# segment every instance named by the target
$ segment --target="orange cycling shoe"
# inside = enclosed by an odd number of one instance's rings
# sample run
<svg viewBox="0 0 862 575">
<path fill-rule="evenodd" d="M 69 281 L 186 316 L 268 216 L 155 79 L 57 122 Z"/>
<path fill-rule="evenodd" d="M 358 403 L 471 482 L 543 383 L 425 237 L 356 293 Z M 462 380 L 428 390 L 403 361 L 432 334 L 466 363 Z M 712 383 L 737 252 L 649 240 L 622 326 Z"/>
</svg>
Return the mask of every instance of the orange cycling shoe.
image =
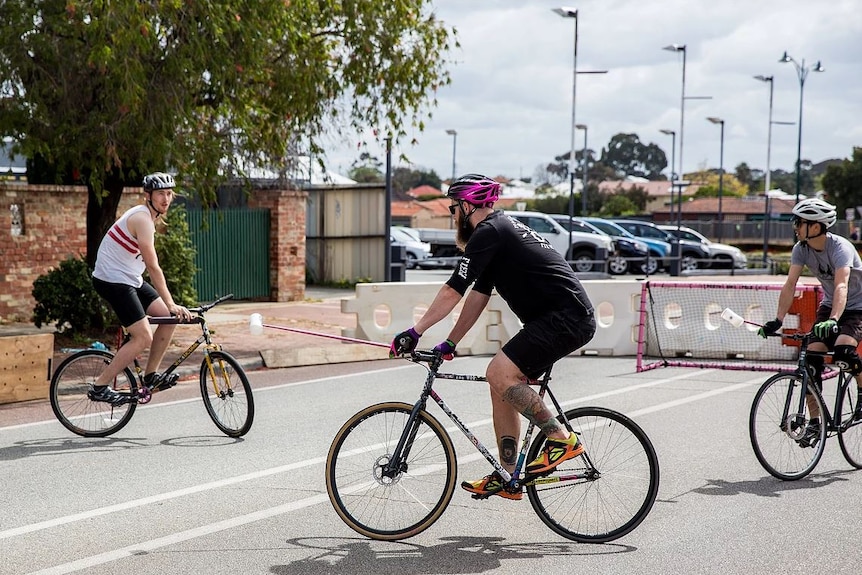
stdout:
<svg viewBox="0 0 862 575">
<path fill-rule="evenodd" d="M 510 500 L 522 500 L 522 493 L 520 490 L 516 492 L 506 490 L 501 476 L 495 470 L 493 473 L 481 479 L 474 481 L 465 481 L 461 483 L 461 487 L 467 491 L 473 493 L 475 498 L 486 498 L 493 495 L 497 495 Z"/>
<path fill-rule="evenodd" d="M 577 434 L 572 432 L 567 440 L 561 440 L 548 438 L 538 457 L 528 464 L 525 470 L 531 474 L 538 474 L 550 472 L 559 464 L 582 454 L 584 450 L 578 439 Z"/>
</svg>

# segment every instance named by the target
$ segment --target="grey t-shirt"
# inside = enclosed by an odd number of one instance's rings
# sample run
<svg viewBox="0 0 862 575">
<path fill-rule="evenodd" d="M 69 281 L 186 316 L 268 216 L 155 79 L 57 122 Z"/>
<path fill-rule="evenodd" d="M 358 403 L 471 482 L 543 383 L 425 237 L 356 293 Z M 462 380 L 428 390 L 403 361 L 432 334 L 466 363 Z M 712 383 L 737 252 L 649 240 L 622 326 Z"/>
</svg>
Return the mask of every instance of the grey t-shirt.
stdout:
<svg viewBox="0 0 862 575">
<path fill-rule="evenodd" d="M 791 258 L 791 265 L 805 265 L 821 283 L 824 293 L 824 299 L 820 304 L 831 308 L 835 285 L 835 270 L 844 267 L 850 267 L 846 310 L 862 311 L 862 260 L 851 242 L 845 238 L 827 233 L 826 245 L 823 251 L 818 251 L 801 242 L 797 242 L 792 249 Z"/>
</svg>

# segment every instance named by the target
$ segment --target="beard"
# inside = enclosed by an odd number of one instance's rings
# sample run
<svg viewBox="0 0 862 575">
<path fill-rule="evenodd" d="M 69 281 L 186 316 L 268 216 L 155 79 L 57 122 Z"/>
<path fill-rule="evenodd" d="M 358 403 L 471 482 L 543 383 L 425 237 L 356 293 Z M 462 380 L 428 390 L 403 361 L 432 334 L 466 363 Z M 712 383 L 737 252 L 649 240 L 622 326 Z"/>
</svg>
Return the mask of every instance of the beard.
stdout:
<svg viewBox="0 0 862 575">
<path fill-rule="evenodd" d="M 460 217 L 460 223 L 457 230 L 456 237 L 456 246 L 463 252 L 465 251 L 467 243 L 472 235 L 475 227 L 470 224 L 469 219 L 462 213 Z"/>
</svg>

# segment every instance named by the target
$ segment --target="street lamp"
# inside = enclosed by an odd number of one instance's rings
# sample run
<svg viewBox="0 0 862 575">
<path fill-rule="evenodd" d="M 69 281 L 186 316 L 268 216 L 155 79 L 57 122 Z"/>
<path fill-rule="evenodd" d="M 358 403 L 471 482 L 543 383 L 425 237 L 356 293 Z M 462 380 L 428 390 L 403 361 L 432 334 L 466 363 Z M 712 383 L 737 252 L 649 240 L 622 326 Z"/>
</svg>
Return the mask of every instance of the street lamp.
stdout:
<svg viewBox="0 0 862 575">
<path fill-rule="evenodd" d="M 670 222 L 672 223 L 673 219 L 674 203 L 673 182 L 676 180 L 675 167 L 676 139 L 676 133 L 674 130 L 666 129 L 660 129 L 661 133 L 672 136 L 672 158 L 670 179 L 671 185 L 671 199 Z M 681 212 L 681 206 L 679 208 Z"/>
<path fill-rule="evenodd" d="M 575 170 L 575 136 L 577 123 L 576 122 L 576 96 L 577 76 L 582 73 L 591 74 L 602 74 L 607 73 L 607 70 L 594 71 L 578 71 L 577 66 L 578 26 L 579 19 L 578 16 L 578 9 L 569 7 L 552 8 L 552 11 L 562 17 L 574 19 L 573 75 L 572 90 L 571 139 L 569 165 L 570 193 L 569 204 L 569 244 L 571 247 L 572 241 L 572 233 L 574 213 L 574 192 Z"/>
<path fill-rule="evenodd" d="M 786 125 L 793 125 L 795 122 L 789 122 L 773 121 L 773 108 L 774 76 L 756 75 L 754 78 L 763 82 L 769 83 L 769 111 L 768 132 L 767 153 L 765 183 L 764 188 L 765 201 L 764 210 L 764 232 L 763 247 L 762 264 L 765 269 L 767 262 L 767 255 L 769 239 L 770 214 L 769 205 L 769 192 L 771 189 L 771 150 L 772 128 L 773 124 Z"/>
<path fill-rule="evenodd" d="M 801 184 L 801 153 L 802 131 L 803 96 L 804 84 L 809 71 L 820 72 L 826 71 L 819 60 L 812 66 L 806 67 L 804 57 L 800 64 L 785 51 L 779 63 L 792 63 L 796 70 L 799 81 L 800 88 L 799 107 L 798 134 L 796 172 L 796 204 L 799 200 Z"/>
<path fill-rule="evenodd" d="M 587 198 L 587 182 L 588 178 L 587 173 L 588 164 L 587 151 L 587 143 L 588 127 L 584 124 L 576 124 L 575 127 L 578 130 L 583 130 L 585 134 L 584 137 L 584 146 L 582 154 L 582 194 L 581 192 L 582 200 L 582 216 L 586 216 L 588 207 Z"/>
<path fill-rule="evenodd" d="M 453 136 L 452 161 L 452 174 L 451 178 L 450 183 L 455 180 L 456 176 L 456 151 L 457 131 L 453 129 L 447 129 L 446 134 Z"/>
<path fill-rule="evenodd" d="M 707 120 L 714 124 L 719 124 L 721 128 L 720 145 L 720 156 L 719 179 L 719 188 L 718 197 L 719 201 L 718 206 L 718 232 L 717 237 L 719 244 L 722 239 L 723 217 L 722 205 L 723 193 L 723 177 L 724 173 L 723 164 L 724 142 L 725 122 L 724 120 L 716 117 L 708 117 Z"/>
<path fill-rule="evenodd" d="M 683 184 L 681 182 L 684 177 L 684 127 L 685 101 L 695 99 L 711 99 L 711 96 L 686 96 L 685 86 L 686 80 L 686 64 L 687 48 L 685 44 L 673 44 L 663 47 L 663 50 L 679 53 L 682 52 L 682 73 L 681 92 L 680 115 L 679 144 L 679 181 L 678 185 L 679 189 L 679 203 L 678 207 L 679 213 L 678 223 L 681 219 L 682 193 Z"/>
</svg>

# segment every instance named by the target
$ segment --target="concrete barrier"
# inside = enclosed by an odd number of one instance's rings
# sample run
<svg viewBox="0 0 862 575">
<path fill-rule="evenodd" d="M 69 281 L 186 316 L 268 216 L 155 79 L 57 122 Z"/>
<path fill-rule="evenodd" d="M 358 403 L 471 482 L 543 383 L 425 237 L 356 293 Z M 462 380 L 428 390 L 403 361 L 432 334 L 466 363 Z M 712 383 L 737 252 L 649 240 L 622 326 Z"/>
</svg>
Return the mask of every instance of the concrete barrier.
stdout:
<svg viewBox="0 0 862 575">
<path fill-rule="evenodd" d="M 397 333 L 414 325 L 435 298 L 442 284 L 436 283 L 379 283 L 357 284 L 354 299 L 343 299 L 341 305 L 342 312 L 357 314 L 357 328 L 343 330 L 343 336 L 389 343 Z M 617 356 L 636 355 L 637 346 L 638 304 L 641 291 L 641 281 L 633 280 L 583 280 L 583 285 L 596 309 L 598 329 L 592 341 L 576 353 L 583 354 Z M 460 355 L 478 355 L 493 354 L 521 329 L 521 323 L 502 299 L 495 293 L 475 324 L 458 345 Z M 431 346 L 445 339 L 456 321 L 461 308 L 460 303 L 448 318 L 440 322 L 423 335 L 423 345 Z"/>
</svg>

